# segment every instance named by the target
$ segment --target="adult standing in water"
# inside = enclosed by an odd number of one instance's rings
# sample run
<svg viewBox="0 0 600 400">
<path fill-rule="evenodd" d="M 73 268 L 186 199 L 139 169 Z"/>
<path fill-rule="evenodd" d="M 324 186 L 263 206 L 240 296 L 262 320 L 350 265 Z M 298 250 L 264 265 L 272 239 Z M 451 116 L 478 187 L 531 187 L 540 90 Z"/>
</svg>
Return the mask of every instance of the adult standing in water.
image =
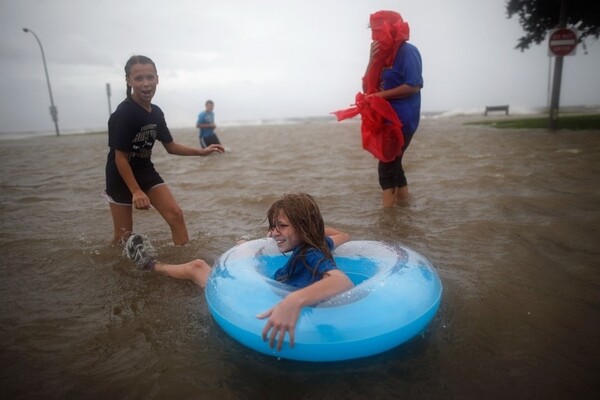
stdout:
<svg viewBox="0 0 600 400">
<path fill-rule="evenodd" d="M 372 41 L 368 66 L 363 81 L 363 90 L 366 95 L 377 96 L 387 100 L 401 121 L 404 141 L 401 151 L 393 161 L 387 162 L 380 161 L 378 165 L 378 172 L 380 185 L 383 191 L 383 207 L 389 207 L 407 201 L 409 197 L 408 184 L 402 164 L 402 158 L 419 124 L 420 116 L 421 96 L 420 91 L 423 86 L 422 67 L 422 61 L 418 48 L 408 42 L 410 31 L 408 23 L 404 21 L 399 13 L 392 11 L 379 11 L 370 15 L 370 26 L 372 33 Z"/>
<path fill-rule="evenodd" d="M 218 137 L 215 132 L 216 126 L 215 122 L 214 109 L 214 102 L 211 100 L 207 100 L 205 104 L 205 110 L 201 112 L 198 116 L 196 127 L 199 129 L 199 140 L 201 148 L 205 148 L 213 144 L 221 144 Z"/>
<path fill-rule="evenodd" d="M 175 142 L 167 126 L 163 112 L 157 105 L 151 103 L 159 81 L 155 64 L 149 57 L 134 54 L 125 64 L 126 98 L 109 118 L 108 127 L 108 140 L 109 150 L 106 166 L 106 188 L 104 194 L 109 202 L 113 221 L 114 231 L 113 243 L 121 243 L 129 237 L 133 228 L 133 207 L 140 210 L 148 210 L 153 206 L 170 226 L 174 245 L 182 245 L 188 243 L 189 239 L 182 211 L 167 185 L 155 169 L 151 159 L 152 149 L 156 140 L 160 141 L 169 154 L 184 156 L 205 156 L 214 153 L 224 153 L 222 145 L 212 145 L 204 149 L 190 147 Z"/>
</svg>

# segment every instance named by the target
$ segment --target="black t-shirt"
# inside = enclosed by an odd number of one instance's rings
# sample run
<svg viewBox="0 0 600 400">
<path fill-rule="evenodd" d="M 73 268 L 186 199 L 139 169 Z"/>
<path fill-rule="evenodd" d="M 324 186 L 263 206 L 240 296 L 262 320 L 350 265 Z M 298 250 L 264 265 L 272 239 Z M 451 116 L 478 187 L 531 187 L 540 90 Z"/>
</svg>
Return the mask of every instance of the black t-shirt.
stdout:
<svg viewBox="0 0 600 400">
<path fill-rule="evenodd" d="M 130 99 L 126 99 L 121 103 L 110 117 L 108 123 L 108 143 L 110 150 L 108 155 L 107 162 L 114 162 L 115 156 L 115 149 L 130 153 L 129 162 L 133 170 L 142 169 L 153 166 L 151 159 L 152 149 L 156 140 L 166 143 L 171 143 L 173 139 L 168 128 L 162 110 L 157 106 L 151 103 L 151 112 L 147 111 L 134 101 Z"/>
</svg>

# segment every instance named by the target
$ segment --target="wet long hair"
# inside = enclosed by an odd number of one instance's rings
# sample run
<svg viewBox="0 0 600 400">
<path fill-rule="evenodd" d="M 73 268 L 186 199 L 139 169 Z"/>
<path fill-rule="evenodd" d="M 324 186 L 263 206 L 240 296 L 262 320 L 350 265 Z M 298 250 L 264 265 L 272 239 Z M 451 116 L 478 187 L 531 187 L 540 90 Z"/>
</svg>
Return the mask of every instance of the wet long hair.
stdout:
<svg viewBox="0 0 600 400">
<path fill-rule="evenodd" d="M 130 75 L 131 67 L 136 64 L 151 64 L 154 68 L 155 73 L 157 73 L 156 65 L 150 58 L 143 55 L 132 55 L 128 60 L 124 68 L 125 73 L 126 83 L 129 77 Z M 132 88 L 127 82 L 126 85 L 126 98 L 131 99 Z"/>
<path fill-rule="evenodd" d="M 287 218 L 294 229 L 301 243 L 298 250 L 294 255 L 303 261 L 304 266 L 310 270 L 314 276 L 317 266 L 313 269 L 306 263 L 305 256 L 308 250 L 315 248 L 322 252 L 326 258 L 334 262 L 333 256 L 325 239 L 325 225 L 318 205 L 315 200 L 311 195 L 304 193 L 297 193 L 293 194 L 284 194 L 280 199 L 273 203 L 267 213 L 267 217 L 270 229 L 276 226 L 276 221 L 280 213 L 284 213 Z M 293 258 L 290 262 L 296 265 Z"/>
</svg>

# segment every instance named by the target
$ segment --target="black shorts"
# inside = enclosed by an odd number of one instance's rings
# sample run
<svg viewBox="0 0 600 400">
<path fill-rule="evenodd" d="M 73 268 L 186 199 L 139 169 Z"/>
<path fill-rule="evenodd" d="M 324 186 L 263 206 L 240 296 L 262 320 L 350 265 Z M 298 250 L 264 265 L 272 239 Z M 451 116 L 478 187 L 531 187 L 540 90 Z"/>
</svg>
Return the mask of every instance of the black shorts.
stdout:
<svg viewBox="0 0 600 400">
<path fill-rule="evenodd" d="M 402 165 L 402 158 L 412 138 L 412 135 L 405 135 L 405 141 L 401 155 L 397 157 L 394 161 L 385 163 L 380 161 L 378 167 L 379 182 L 382 190 L 392 189 L 407 186 L 407 180 Z"/>
<path fill-rule="evenodd" d="M 380 161 L 378 167 L 379 182 L 382 190 L 397 188 L 407 186 L 407 182 L 404 171 L 402 167 L 402 156 L 398 156 L 394 161 L 386 163 Z"/>
<path fill-rule="evenodd" d="M 212 144 L 221 144 L 216 134 L 212 134 L 212 135 L 205 137 L 200 136 L 200 144 L 202 148 L 206 148 Z"/>
<path fill-rule="evenodd" d="M 132 194 L 119 173 L 114 163 L 106 165 L 106 186 L 105 193 L 108 197 L 109 202 L 124 205 L 132 205 Z M 164 181 L 153 167 L 138 171 L 134 171 L 134 176 L 141 189 L 146 193 L 154 187 L 165 183 Z"/>
</svg>

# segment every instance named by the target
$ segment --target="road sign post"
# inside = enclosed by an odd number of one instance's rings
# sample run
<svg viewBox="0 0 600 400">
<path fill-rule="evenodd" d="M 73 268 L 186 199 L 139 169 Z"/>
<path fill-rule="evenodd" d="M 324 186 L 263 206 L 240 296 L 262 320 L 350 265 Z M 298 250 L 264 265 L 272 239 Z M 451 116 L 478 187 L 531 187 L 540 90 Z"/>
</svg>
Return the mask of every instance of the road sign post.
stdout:
<svg viewBox="0 0 600 400">
<path fill-rule="evenodd" d="M 561 83 L 563 63 L 564 56 L 574 55 L 577 47 L 577 33 L 572 29 L 562 27 L 549 32 L 549 56 L 555 57 L 555 63 L 551 102 L 549 112 L 549 128 L 552 130 L 557 129 L 558 121 L 559 103 Z"/>
</svg>

